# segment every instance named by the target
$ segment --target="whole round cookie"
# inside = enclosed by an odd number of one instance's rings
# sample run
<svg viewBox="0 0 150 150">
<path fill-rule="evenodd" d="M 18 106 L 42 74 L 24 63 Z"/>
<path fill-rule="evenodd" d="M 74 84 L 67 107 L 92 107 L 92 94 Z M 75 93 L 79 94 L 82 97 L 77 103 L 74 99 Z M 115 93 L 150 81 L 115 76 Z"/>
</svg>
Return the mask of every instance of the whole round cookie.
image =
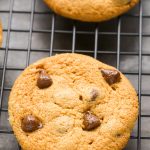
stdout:
<svg viewBox="0 0 150 150">
<path fill-rule="evenodd" d="M 23 150 L 100 150 L 120 150 L 124 148 L 129 138 L 138 114 L 138 100 L 134 89 L 128 80 L 123 74 L 113 67 L 107 65 L 88 56 L 77 54 L 61 54 L 40 60 L 28 67 L 16 80 L 11 92 L 9 99 L 9 120 L 13 130 Z"/>
<path fill-rule="evenodd" d="M 137 4 L 139 0 L 74 0 L 44 0 L 47 5 L 55 12 L 63 16 L 74 19 L 84 21 L 92 22 L 109 20 L 110 19 L 120 15 L 121 14 L 127 11 L 133 7 Z"/>
<path fill-rule="evenodd" d="M 2 34 L 3 36 L 2 31 L 2 25 L 0 20 L 0 48 L 2 44 Z"/>
</svg>

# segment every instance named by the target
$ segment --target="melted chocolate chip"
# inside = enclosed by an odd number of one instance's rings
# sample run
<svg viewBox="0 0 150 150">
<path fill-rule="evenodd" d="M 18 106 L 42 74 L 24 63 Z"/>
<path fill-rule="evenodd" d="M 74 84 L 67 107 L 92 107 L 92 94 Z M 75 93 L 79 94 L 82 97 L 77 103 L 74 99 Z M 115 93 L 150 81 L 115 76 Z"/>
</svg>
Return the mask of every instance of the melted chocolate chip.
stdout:
<svg viewBox="0 0 150 150">
<path fill-rule="evenodd" d="M 94 141 L 95 140 L 92 140 L 87 144 L 91 145 Z"/>
<path fill-rule="evenodd" d="M 91 101 L 93 101 L 97 98 L 99 94 L 97 90 L 96 89 L 92 89 L 91 94 Z"/>
<path fill-rule="evenodd" d="M 41 89 L 47 88 L 47 87 L 51 86 L 53 82 L 52 81 L 51 77 L 47 74 L 45 70 L 42 69 L 40 72 L 39 76 L 37 80 L 37 86 Z"/>
<path fill-rule="evenodd" d="M 83 119 L 85 120 L 83 122 L 84 126 L 84 130 L 89 130 L 87 131 L 97 128 L 99 125 L 100 127 L 100 121 L 98 117 L 93 114 L 89 111 L 87 111 L 84 115 Z"/>
<path fill-rule="evenodd" d="M 122 134 L 118 133 L 117 132 L 116 137 L 121 137 L 121 135 Z"/>
<path fill-rule="evenodd" d="M 21 127 L 24 132 L 32 132 L 41 128 L 42 128 L 42 124 L 39 119 L 31 115 L 28 115 L 24 117 L 21 122 Z"/>
<path fill-rule="evenodd" d="M 115 83 L 120 81 L 121 77 L 120 79 L 120 75 L 119 71 L 115 70 L 103 69 L 102 68 L 101 72 L 104 78 L 109 85 L 111 85 Z"/>
<path fill-rule="evenodd" d="M 79 95 L 79 100 L 83 100 L 83 99 L 82 95 Z"/>
</svg>

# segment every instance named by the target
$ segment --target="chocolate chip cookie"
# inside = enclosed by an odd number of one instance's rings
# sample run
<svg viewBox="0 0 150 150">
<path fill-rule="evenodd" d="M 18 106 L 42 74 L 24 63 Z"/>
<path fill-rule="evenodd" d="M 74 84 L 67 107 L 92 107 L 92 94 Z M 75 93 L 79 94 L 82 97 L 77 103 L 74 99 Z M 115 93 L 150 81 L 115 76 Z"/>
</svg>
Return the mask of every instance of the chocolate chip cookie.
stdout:
<svg viewBox="0 0 150 150">
<path fill-rule="evenodd" d="M 93 22 L 109 20 L 110 19 L 120 15 L 125 12 L 132 8 L 137 4 L 139 0 L 74 0 L 44 0 L 45 3 L 55 12 L 63 16 L 74 19 L 84 21 Z"/>
<path fill-rule="evenodd" d="M 3 36 L 2 31 L 2 25 L 0 20 L 0 48 L 2 44 L 2 34 Z"/>
<path fill-rule="evenodd" d="M 129 138 L 138 114 L 138 101 L 136 92 L 126 77 L 114 67 L 109 66 L 90 57 L 78 54 L 61 54 L 40 60 L 26 68 L 16 81 L 12 89 L 9 99 L 9 120 L 13 130 L 23 150 L 100 150 L 120 150 L 124 148 Z"/>
</svg>

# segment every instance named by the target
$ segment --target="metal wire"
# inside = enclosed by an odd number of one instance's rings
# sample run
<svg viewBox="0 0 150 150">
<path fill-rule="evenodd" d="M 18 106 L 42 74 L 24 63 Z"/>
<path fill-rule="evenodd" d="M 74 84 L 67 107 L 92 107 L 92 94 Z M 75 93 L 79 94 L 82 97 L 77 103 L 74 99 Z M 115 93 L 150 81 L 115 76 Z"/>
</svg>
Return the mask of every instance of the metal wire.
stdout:
<svg viewBox="0 0 150 150">
<path fill-rule="evenodd" d="M 143 12 L 142 5 L 142 1 L 140 1 L 140 5 L 138 6 L 140 6 L 139 11 L 139 54 L 138 65 L 139 63 L 138 68 L 139 73 L 138 76 L 138 89 L 139 105 L 139 110 L 138 125 L 138 137 L 137 146 L 137 150 L 141 150 L 141 91 L 142 79 L 141 75 L 142 77 L 142 24 L 143 26 L 142 17 Z"/>
<path fill-rule="evenodd" d="M 11 0 L 10 3 L 10 8 L 9 8 L 10 10 L 9 14 L 8 29 L 6 43 L 5 56 L 4 57 L 3 70 L 2 81 L 0 91 L 0 110 L 2 109 L 2 105 L 3 101 L 2 102 L 3 96 L 4 82 L 5 81 L 6 67 L 8 54 L 8 50 L 10 38 L 11 23 L 12 21 L 12 12 L 13 8 L 14 0 Z M 0 118 L 1 116 L 1 111 L 0 112 Z"/>
<path fill-rule="evenodd" d="M 120 67 L 120 39 L 121 25 L 121 20 L 119 16 L 118 23 L 118 29 L 117 33 L 118 31 L 117 38 L 117 69 L 121 68 Z"/>
<path fill-rule="evenodd" d="M 76 52 L 75 51 L 75 47 L 76 39 L 76 27 L 74 22 L 73 26 L 73 30 L 72 41 L 72 53 Z"/>
<path fill-rule="evenodd" d="M 31 11 L 30 24 L 30 28 L 28 40 L 28 47 L 26 61 L 26 68 L 28 66 L 30 62 L 29 63 L 30 59 L 30 54 L 31 48 L 32 36 L 33 31 L 32 33 L 33 27 L 34 14 L 35 6 L 35 0 L 32 0 L 31 3 L 31 9 L 32 7 Z"/>
<path fill-rule="evenodd" d="M 98 47 L 98 33 L 99 31 L 98 24 L 96 24 L 95 33 L 95 37 L 94 50 L 94 58 L 97 59 L 97 55 Z"/>
<path fill-rule="evenodd" d="M 55 15 L 53 13 L 52 18 L 52 23 L 51 32 L 51 36 L 50 49 L 50 54 L 48 55 L 52 56 L 53 48 L 54 43 L 54 39 L 55 25 Z"/>
<path fill-rule="evenodd" d="M 142 93 L 142 75 L 150 75 L 150 73 L 142 73 L 142 56 L 150 56 L 150 53 L 144 52 L 146 53 L 142 53 L 142 38 L 145 37 L 150 36 L 150 33 L 143 33 L 142 30 L 143 20 L 142 22 L 143 17 L 148 18 L 150 18 L 150 16 L 143 15 L 142 5 L 142 1 L 140 1 L 139 8 L 139 15 L 135 14 L 136 15 L 126 15 L 129 17 L 134 17 L 139 18 L 139 32 L 137 33 L 131 33 L 121 32 L 122 19 L 119 16 L 118 21 L 117 28 L 117 32 L 111 31 L 113 32 L 100 31 L 99 24 L 95 24 L 95 30 L 93 31 L 78 31 L 76 26 L 77 22 L 73 20 L 72 30 L 60 29 L 55 29 L 56 15 L 51 12 L 47 11 L 43 12 L 39 12 L 35 10 L 35 6 L 36 0 L 32 0 L 31 3 L 31 11 L 14 11 L 13 8 L 14 4 L 14 0 L 10 0 L 10 5 L 9 11 L 5 10 L 2 11 L 0 10 L 1 13 L 9 13 L 8 26 L 8 27 L 9 28 L 2 30 L 7 32 L 6 45 L 6 46 L 0 49 L 5 51 L 3 65 L 0 69 L 1 71 L 2 69 L 2 80 L 0 84 L 1 85 L 0 90 L 0 118 L 2 112 L 6 112 L 9 110 L 7 109 L 2 107 L 3 101 L 3 95 L 4 91 L 9 91 L 12 89 L 9 87 L 5 87 L 5 82 L 6 70 L 22 71 L 25 68 L 11 67 L 7 67 L 8 50 L 9 51 L 23 51 L 27 52 L 26 63 L 27 67 L 30 63 L 30 56 L 31 52 L 48 52 L 50 57 L 54 54 L 52 53 L 63 52 L 71 52 L 90 54 L 95 58 L 99 57 L 97 56 L 103 54 L 112 55 L 116 56 L 116 61 L 117 61 L 116 65 L 117 69 L 120 69 L 120 56 L 127 55 L 134 56 L 138 56 L 138 72 L 133 72 L 127 71 L 122 73 L 132 75 L 138 75 L 138 94 L 140 107 L 139 112 L 138 123 L 137 136 L 131 136 L 131 139 L 137 139 L 137 150 L 141 150 L 141 139 L 146 139 L 146 140 L 150 139 L 150 137 L 142 137 L 141 134 L 141 117 L 150 117 L 150 115 L 141 115 L 141 96 L 150 96 L 150 94 L 146 94 Z M 28 45 L 27 49 L 11 48 L 9 48 L 10 34 L 10 32 L 16 32 L 20 33 L 23 32 L 27 32 L 28 34 Z M 30 26 L 29 30 L 21 29 L 11 29 L 12 19 L 12 17 L 13 13 L 24 14 L 30 14 Z M 49 49 L 35 49 L 31 47 L 32 41 L 32 34 L 35 33 L 49 33 L 50 35 L 50 40 Z M 125 52 L 120 51 L 121 36 L 133 37 L 138 36 L 139 38 L 139 45 L 138 52 L 129 51 Z M 33 25 L 34 17 L 37 14 L 51 14 L 52 17 L 51 22 L 51 29 L 49 30 L 37 29 L 33 29 Z M 72 35 L 72 46 L 70 50 L 68 49 L 58 49 L 54 48 L 54 44 L 55 36 L 57 33 L 61 34 L 65 34 Z M 77 42 L 76 37 L 77 34 L 84 35 L 94 35 L 94 42 L 93 46 L 94 52 L 93 50 L 89 50 L 83 49 L 85 50 L 76 49 Z M 99 50 L 99 45 L 101 44 L 101 40 L 100 36 L 104 36 L 105 35 L 113 35 L 117 37 L 117 47 L 116 51 L 106 50 L 108 51 L 102 50 L 104 49 Z M 13 134 L 13 131 L 5 130 L 1 130 L 0 128 L 0 133 L 7 134 Z M 19 150 L 21 149 L 19 145 L 18 147 Z"/>
</svg>

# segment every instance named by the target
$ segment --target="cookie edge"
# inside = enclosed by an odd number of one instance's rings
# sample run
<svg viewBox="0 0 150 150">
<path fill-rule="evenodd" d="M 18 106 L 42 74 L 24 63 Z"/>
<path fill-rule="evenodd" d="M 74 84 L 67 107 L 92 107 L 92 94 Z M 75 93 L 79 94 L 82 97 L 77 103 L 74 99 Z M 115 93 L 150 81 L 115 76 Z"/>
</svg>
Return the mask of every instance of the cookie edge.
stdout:
<svg viewBox="0 0 150 150">
<path fill-rule="evenodd" d="M 59 14 L 59 15 L 70 19 L 77 20 L 85 22 L 101 22 L 109 20 L 117 17 L 118 16 L 119 16 L 125 13 L 131 9 L 137 4 L 138 4 L 139 0 L 133 0 L 128 4 L 124 6 L 118 7 L 120 6 L 113 7 L 115 8 L 109 9 L 109 10 L 106 15 L 102 14 L 101 15 L 99 14 L 94 13 L 90 16 L 86 16 L 88 15 L 84 13 L 79 14 L 78 15 L 76 9 L 72 11 L 74 11 L 74 13 L 70 12 L 69 12 L 69 6 L 70 8 L 69 4 L 65 4 L 66 6 L 64 7 L 68 7 L 67 9 L 62 9 L 62 5 L 58 3 L 56 5 L 54 1 L 54 0 L 52 2 L 49 0 L 43 0 L 47 6 L 51 9 L 57 14 Z M 97 10 L 99 10 L 102 8 L 97 8 Z M 84 8 L 83 11 L 84 12 Z"/>
</svg>

